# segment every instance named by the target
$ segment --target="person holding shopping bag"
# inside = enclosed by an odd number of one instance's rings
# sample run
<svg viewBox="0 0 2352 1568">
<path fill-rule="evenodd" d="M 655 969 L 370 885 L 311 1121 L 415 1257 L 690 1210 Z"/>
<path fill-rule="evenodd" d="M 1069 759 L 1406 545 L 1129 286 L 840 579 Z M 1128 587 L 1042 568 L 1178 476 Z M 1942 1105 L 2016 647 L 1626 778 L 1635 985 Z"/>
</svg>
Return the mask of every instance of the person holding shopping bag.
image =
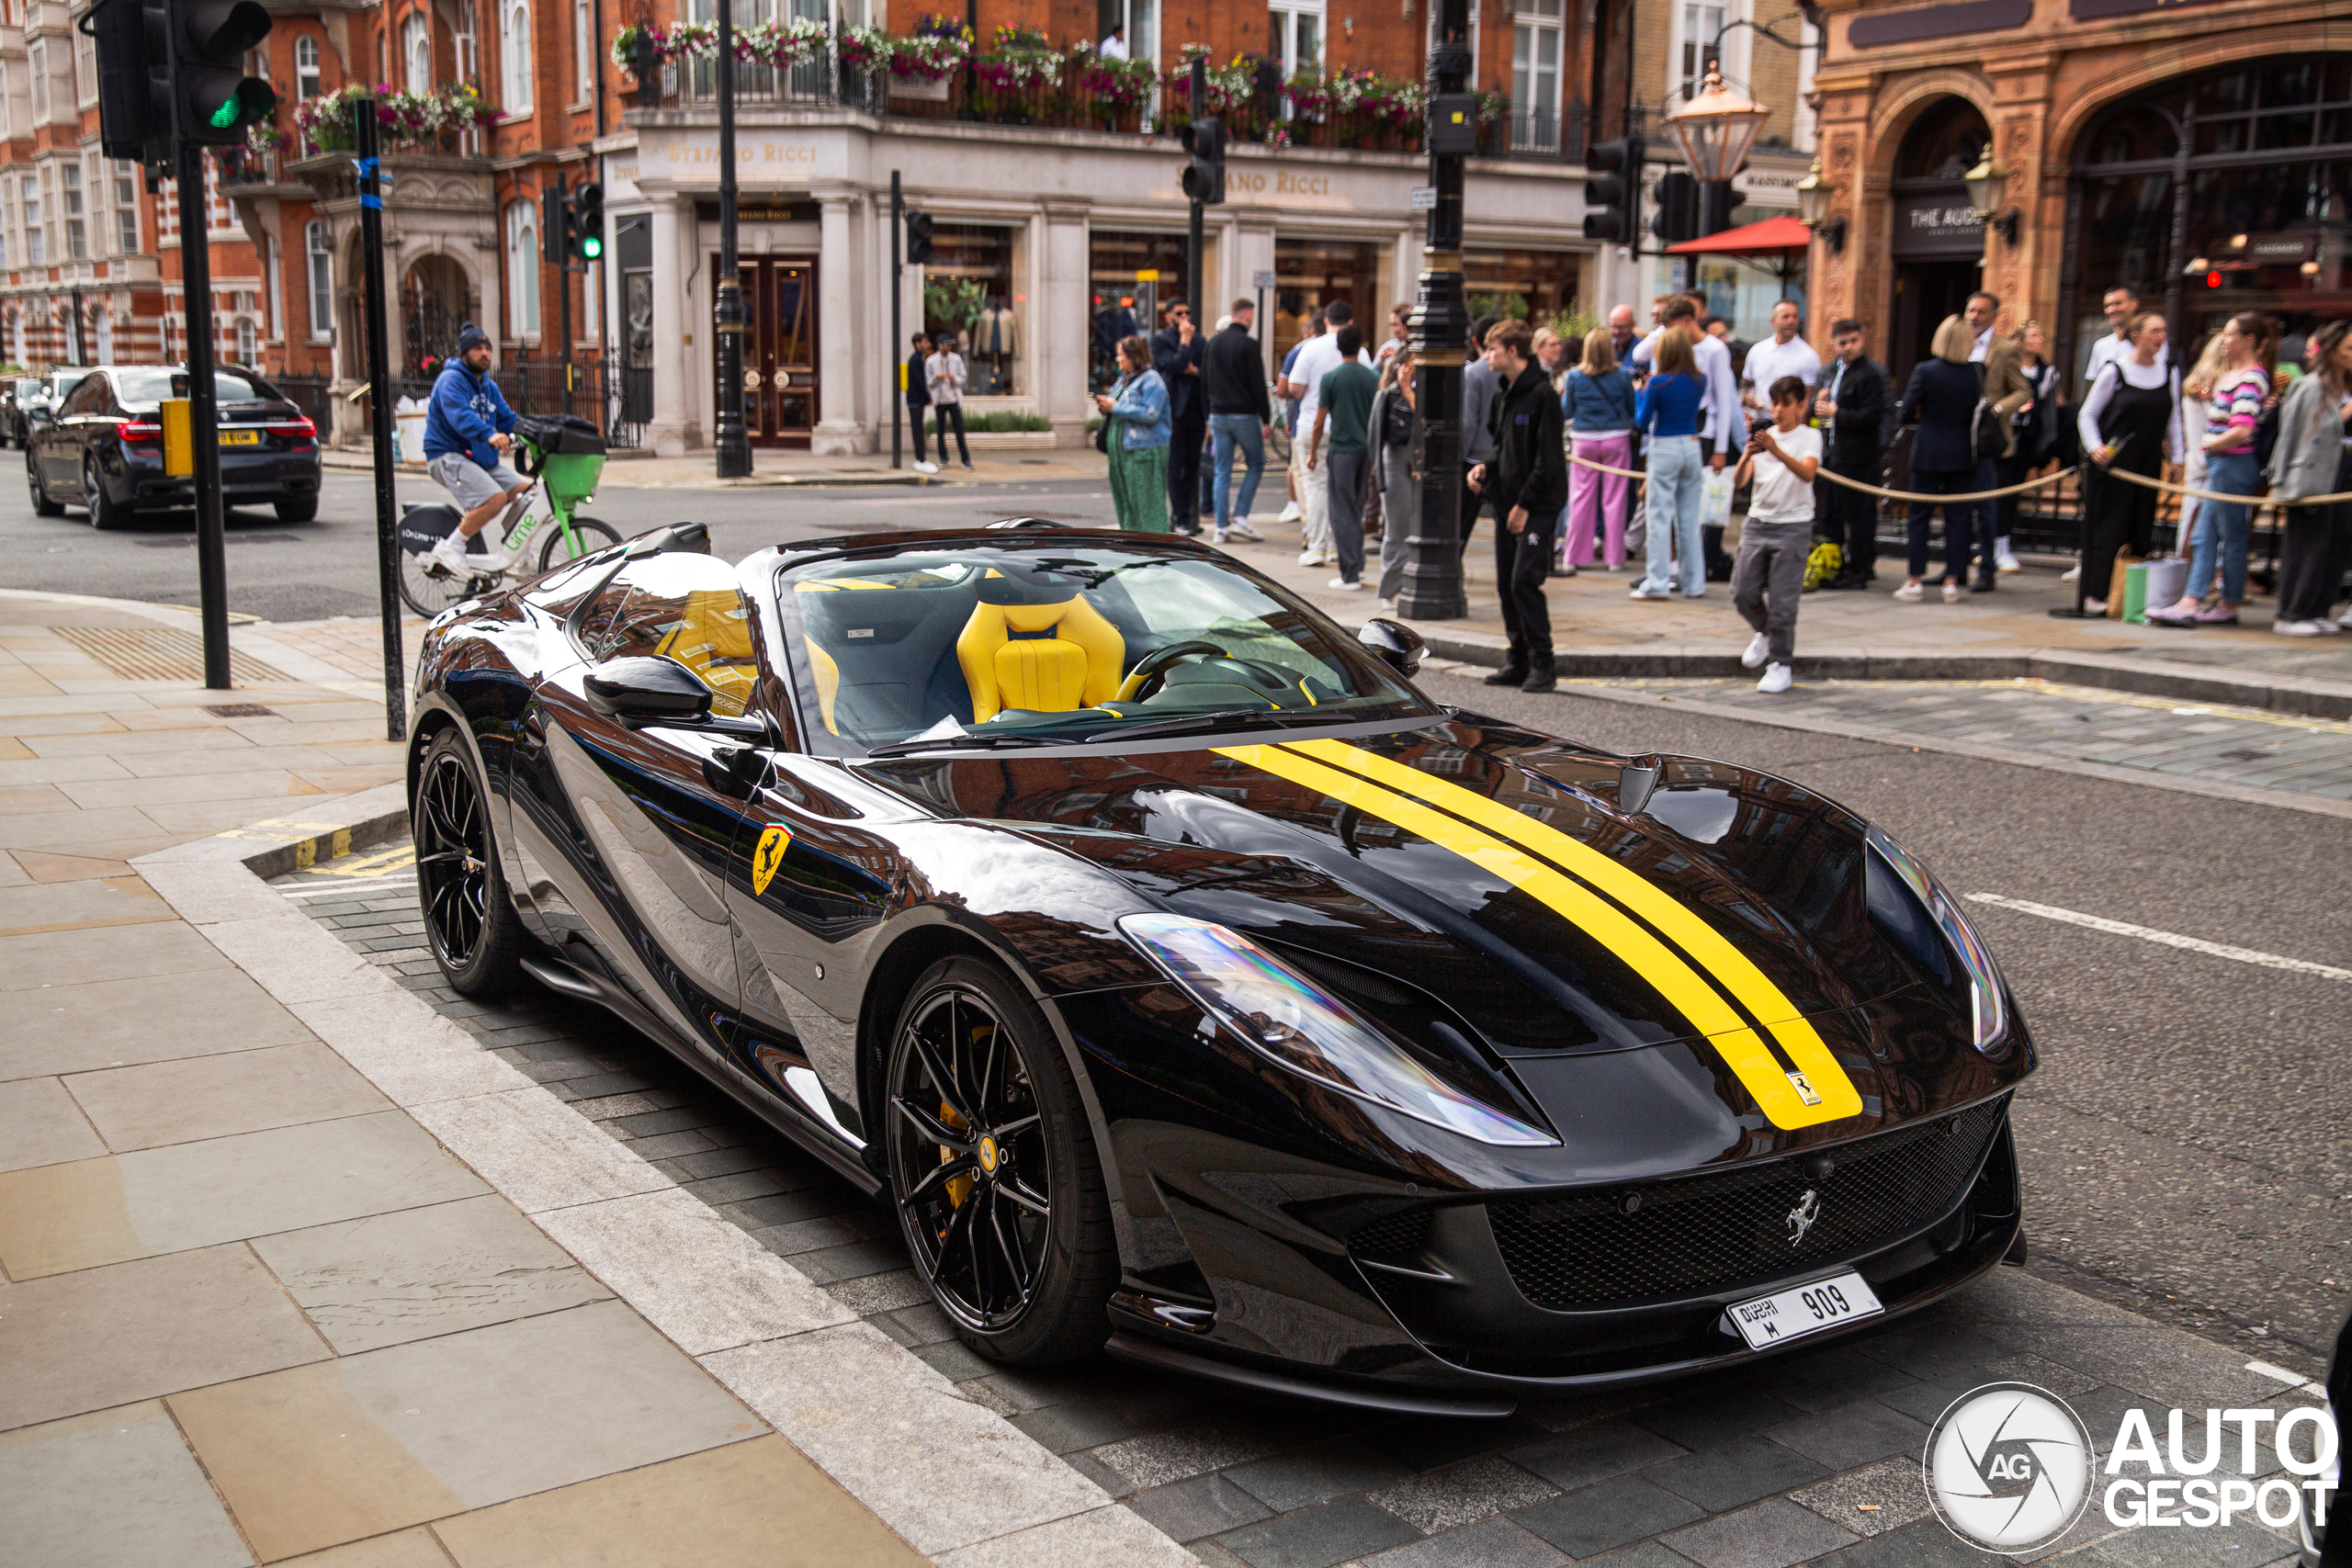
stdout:
<svg viewBox="0 0 2352 1568">
<path fill-rule="evenodd" d="M 1153 367 L 1151 345 L 1141 335 L 1131 335 L 1119 342 L 1116 351 L 1123 376 L 1111 391 L 1094 399 L 1110 426 L 1103 446 L 1109 460 L 1110 487 L 1119 527 L 1127 531 L 1170 532 L 1167 483 L 1168 450 L 1173 429 L 1167 386 Z"/>
<path fill-rule="evenodd" d="M 2271 385 L 2270 367 L 2261 357 L 2270 340 L 2265 321 L 2252 312 L 2229 317 L 2213 341 L 2220 365 L 2211 375 L 2201 400 L 2185 400 L 2185 406 L 2201 406 L 2199 448 L 2203 453 L 2202 488 L 2220 494 L 2252 497 L 2259 491 L 2263 480 L 2256 449 L 2256 430 Z M 2234 624 L 2245 593 L 2251 506 L 2245 503 L 2204 502 L 2196 511 L 2190 536 L 2191 560 L 2183 598 L 2175 605 L 2149 610 L 2148 623 L 2178 628 L 2208 624 Z M 2202 594 L 2214 577 L 2217 560 L 2222 578 L 2220 603 L 2211 611 L 2203 608 Z"/>
<path fill-rule="evenodd" d="M 2168 355 L 2166 321 L 2159 312 L 2141 311 L 2128 321 L 2129 353 L 2107 359 L 2099 367 L 2077 420 L 2086 456 L 2096 465 L 2097 482 L 2086 500 L 2086 545 L 2082 571 L 2083 609 L 2093 615 L 2106 615 L 2115 558 L 2123 548 L 2142 558 L 2149 553 L 2158 495 L 2154 488 L 2109 477 L 2115 468 L 2152 479 L 2162 477 L 2165 463 L 2177 460 L 2183 447 L 2179 399 L 2179 373 Z M 2235 624 L 2233 608 L 2225 619 L 2204 620 L 2203 624 Z"/>
<path fill-rule="evenodd" d="M 1569 423 L 1572 451 L 1577 457 L 1619 468 L 1630 468 L 1636 400 L 1630 371 L 1618 364 L 1610 331 L 1597 328 L 1585 337 L 1580 362 L 1567 372 L 1562 394 L 1563 411 Z M 1629 481 L 1621 474 L 1608 474 L 1577 464 L 1570 468 L 1566 559 L 1568 573 L 1592 562 L 1596 532 L 1604 538 L 1601 555 L 1611 571 L 1618 570 L 1624 561 L 1625 491 Z"/>
<path fill-rule="evenodd" d="M 1703 597 L 1705 580 L 1698 524 L 1702 474 L 1698 429 L 1708 385 L 1698 373 L 1690 328 L 1680 321 L 1662 329 L 1653 348 L 1654 371 L 1639 394 L 1634 427 L 1649 437 L 1646 490 L 1646 570 L 1628 595 L 1636 601 L 1670 599 L 1678 572 L 1685 597 Z"/>
</svg>

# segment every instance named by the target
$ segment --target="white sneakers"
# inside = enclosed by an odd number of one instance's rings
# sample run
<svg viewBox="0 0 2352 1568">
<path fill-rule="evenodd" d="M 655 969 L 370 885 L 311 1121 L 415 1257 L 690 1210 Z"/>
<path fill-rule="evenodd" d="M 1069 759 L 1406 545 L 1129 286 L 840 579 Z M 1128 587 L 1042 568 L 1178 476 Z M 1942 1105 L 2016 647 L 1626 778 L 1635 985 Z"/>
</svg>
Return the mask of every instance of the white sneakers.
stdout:
<svg viewBox="0 0 2352 1568">
<path fill-rule="evenodd" d="M 1775 694 L 1788 691 L 1792 683 L 1792 673 L 1790 666 L 1780 662 L 1774 662 L 1770 664 L 1757 686 L 1758 692 L 1770 694 Z"/>
<path fill-rule="evenodd" d="M 2070 584 L 2077 582 L 2080 577 L 2080 569 L 2079 564 L 2064 572 L 2059 580 L 2062 583 Z"/>
<path fill-rule="evenodd" d="M 1754 635 L 1750 643 L 1741 656 L 1740 662 L 1747 669 L 1753 670 L 1762 667 L 1769 657 L 1769 639 L 1766 634 L 1760 632 Z"/>
<path fill-rule="evenodd" d="M 437 543 L 427 558 L 427 568 L 458 578 L 493 576 L 504 571 L 513 564 L 514 558 L 511 552 L 494 549 L 486 554 L 470 554 L 471 538 L 454 529 Z"/>
<path fill-rule="evenodd" d="M 1262 536 L 1244 519 L 1237 517 L 1232 520 L 1227 530 L 1217 536 L 1221 541 L 1228 536 L 1235 540 L 1252 543 L 1262 542 Z"/>
<path fill-rule="evenodd" d="M 913 471 L 923 474 L 935 474 L 940 471 L 937 464 L 918 457 L 912 466 Z"/>
<path fill-rule="evenodd" d="M 2321 620 L 2281 620 L 2274 623 L 2273 629 L 2276 634 L 2292 637 L 2317 637 L 2339 632 L 2341 628 L 2333 623 Z"/>
<path fill-rule="evenodd" d="M 1376 603 L 1376 609 L 1385 614 L 1393 614 L 1396 608 L 1396 601 L 1392 598 L 1380 598 Z"/>
<path fill-rule="evenodd" d="M 1891 597 L 1902 603 L 1920 603 L 1924 597 L 1923 585 L 1917 581 L 1906 581 L 1892 592 Z"/>
<path fill-rule="evenodd" d="M 1320 552 L 1311 548 L 1301 551 L 1296 562 L 1303 567 L 1314 567 L 1321 565 L 1324 558 Z"/>
<path fill-rule="evenodd" d="M 1327 582 L 1327 589 L 1338 592 L 1360 592 L 1363 586 L 1360 581 L 1351 581 L 1338 576 Z"/>
<path fill-rule="evenodd" d="M 1303 510 L 1295 500 L 1287 502 L 1275 520 L 1280 523 L 1288 523 L 1299 521 L 1303 516 Z"/>
</svg>

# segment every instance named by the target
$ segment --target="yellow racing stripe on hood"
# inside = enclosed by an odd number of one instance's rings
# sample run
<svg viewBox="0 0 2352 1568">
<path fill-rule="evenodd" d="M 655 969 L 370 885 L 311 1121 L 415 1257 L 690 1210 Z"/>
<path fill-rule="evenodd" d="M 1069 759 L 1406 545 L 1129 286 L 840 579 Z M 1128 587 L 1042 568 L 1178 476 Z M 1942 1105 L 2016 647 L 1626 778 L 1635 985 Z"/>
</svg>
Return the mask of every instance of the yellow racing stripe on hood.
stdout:
<svg viewBox="0 0 2352 1568">
<path fill-rule="evenodd" d="M 1807 1105 L 1760 1037 L 1683 957 L 1621 909 L 1523 850 L 1475 827 L 1365 779 L 1279 747 L 1256 745 L 1216 749 L 1217 753 L 1298 784 L 1446 849 L 1545 905 L 1632 965 L 1713 1045 L 1775 1126 L 1792 1129 L 1851 1115 L 1860 1110 L 1859 1098 L 1832 1060 L 1828 1065 L 1850 1102 L 1846 1110 L 1826 1090 L 1820 1105 Z"/>
<path fill-rule="evenodd" d="M 1771 1071 L 1804 1114 L 1802 1122 L 1776 1122 L 1786 1127 L 1841 1119 L 1861 1111 L 1860 1095 L 1816 1032 L 1796 1007 L 1745 953 L 1669 893 L 1622 863 L 1544 822 L 1465 787 L 1364 750 L 1329 739 L 1294 742 L 1289 749 L 1430 803 L 1543 857 L 1616 901 L 1659 931 L 1770 1031 L 1823 1102 L 1807 1107 L 1776 1065 Z"/>
</svg>

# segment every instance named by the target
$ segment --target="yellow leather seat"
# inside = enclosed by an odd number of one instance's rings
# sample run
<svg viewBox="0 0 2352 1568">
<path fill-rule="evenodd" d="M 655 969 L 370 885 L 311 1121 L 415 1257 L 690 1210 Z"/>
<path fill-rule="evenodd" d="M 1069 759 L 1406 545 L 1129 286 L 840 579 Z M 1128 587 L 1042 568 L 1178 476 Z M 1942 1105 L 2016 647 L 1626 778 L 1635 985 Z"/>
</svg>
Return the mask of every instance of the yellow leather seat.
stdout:
<svg viewBox="0 0 2352 1568">
<path fill-rule="evenodd" d="M 714 692 L 713 711 L 731 716 L 741 716 L 756 684 L 757 664 L 748 626 L 748 611 L 740 593 L 733 588 L 689 591 L 682 615 L 662 639 L 655 651 L 684 665 Z"/>
<path fill-rule="evenodd" d="M 1109 701 L 1117 694 L 1124 671 L 1125 645 L 1121 633 L 1080 597 L 1052 604 L 977 604 L 956 645 L 958 660 L 971 694 L 975 723 L 985 723 L 1005 709 L 1063 713 Z"/>
</svg>

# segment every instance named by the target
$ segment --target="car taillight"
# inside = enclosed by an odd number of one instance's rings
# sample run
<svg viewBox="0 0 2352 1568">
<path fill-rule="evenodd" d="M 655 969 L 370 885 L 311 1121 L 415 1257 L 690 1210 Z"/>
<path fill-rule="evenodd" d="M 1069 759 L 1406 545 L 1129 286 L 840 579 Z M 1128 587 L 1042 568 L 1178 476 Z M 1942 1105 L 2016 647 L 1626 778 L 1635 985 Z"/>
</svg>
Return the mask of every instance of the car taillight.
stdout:
<svg viewBox="0 0 2352 1568">
<path fill-rule="evenodd" d="M 119 426 L 119 438 L 125 442 L 139 443 L 160 441 L 163 435 L 163 428 L 159 423 L 144 421 L 127 421 Z"/>
<path fill-rule="evenodd" d="M 264 425 L 270 434 L 293 440 L 316 440 L 316 426 L 309 417 L 298 417 L 289 421 L 275 421 Z"/>
</svg>

